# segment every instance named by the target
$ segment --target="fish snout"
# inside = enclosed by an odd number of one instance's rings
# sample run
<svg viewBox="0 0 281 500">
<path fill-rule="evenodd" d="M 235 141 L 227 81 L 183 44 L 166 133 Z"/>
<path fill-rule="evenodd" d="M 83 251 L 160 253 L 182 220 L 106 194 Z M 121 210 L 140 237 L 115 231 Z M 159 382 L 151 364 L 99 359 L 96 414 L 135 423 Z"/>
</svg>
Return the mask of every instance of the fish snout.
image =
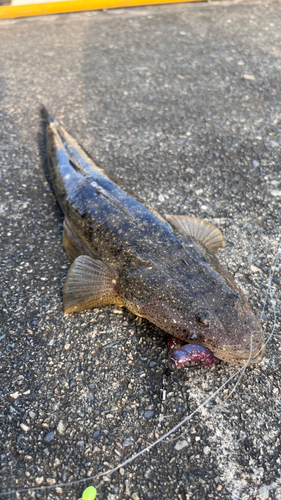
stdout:
<svg viewBox="0 0 281 500">
<path fill-rule="evenodd" d="M 252 350 L 251 354 L 251 347 L 247 350 L 242 350 L 236 349 L 232 351 L 231 350 L 219 352 L 215 352 L 215 354 L 218 358 L 223 360 L 230 364 L 242 366 L 248 362 L 252 365 L 253 364 L 259 364 L 263 359 L 265 355 L 265 345 L 263 342 L 258 349 Z"/>
</svg>

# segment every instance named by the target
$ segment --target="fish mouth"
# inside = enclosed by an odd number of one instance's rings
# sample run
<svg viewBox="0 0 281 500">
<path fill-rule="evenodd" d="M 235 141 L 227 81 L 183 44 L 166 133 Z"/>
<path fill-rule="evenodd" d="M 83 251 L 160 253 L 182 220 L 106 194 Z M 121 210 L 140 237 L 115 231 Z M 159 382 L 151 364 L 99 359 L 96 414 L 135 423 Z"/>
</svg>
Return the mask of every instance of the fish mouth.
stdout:
<svg viewBox="0 0 281 500">
<path fill-rule="evenodd" d="M 231 364 L 239 365 L 243 365 L 247 364 L 248 360 L 250 365 L 254 364 L 258 364 L 263 360 L 265 353 L 265 347 L 266 346 L 262 345 L 254 352 L 253 351 L 251 357 L 249 360 L 250 353 L 250 349 L 247 353 L 247 351 L 235 351 L 233 352 L 229 351 L 226 353 L 225 351 L 221 353 L 215 354 L 218 358 Z"/>
</svg>

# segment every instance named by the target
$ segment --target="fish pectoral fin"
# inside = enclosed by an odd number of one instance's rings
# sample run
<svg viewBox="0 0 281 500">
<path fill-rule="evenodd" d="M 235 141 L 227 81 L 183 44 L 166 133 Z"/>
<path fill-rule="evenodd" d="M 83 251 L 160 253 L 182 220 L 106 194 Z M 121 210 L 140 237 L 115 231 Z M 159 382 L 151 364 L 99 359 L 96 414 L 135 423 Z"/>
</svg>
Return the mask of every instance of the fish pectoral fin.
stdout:
<svg viewBox="0 0 281 500">
<path fill-rule="evenodd" d="M 81 255 L 75 259 L 68 272 L 65 283 L 63 293 L 64 310 L 66 314 L 77 312 L 96 307 L 115 304 L 116 305 L 123 306 L 118 289 L 118 273 L 102 262 L 85 255 Z"/>
<path fill-rule="evenodd" d="M 90 251 L 86 247 L 81 238 L 79 238 L 72 226 L 69 220 L 65 216 L 63 226 L 63 245 L 67 254 L 69 258 L 73 261 L 80 255 L 89 255 Z"/>
<path fill-rule="evenodd" d="M 220 230 L 214 225 L 199 218 L 187 216 L 173 215 L 165 215 L 166 219 L 170 222 L 177 228 L 185 234 L 193 237 L 202 243 L 214 254 L 218 249 L 222 247 L 223 243 L 223 236 Z"/>
</svg>

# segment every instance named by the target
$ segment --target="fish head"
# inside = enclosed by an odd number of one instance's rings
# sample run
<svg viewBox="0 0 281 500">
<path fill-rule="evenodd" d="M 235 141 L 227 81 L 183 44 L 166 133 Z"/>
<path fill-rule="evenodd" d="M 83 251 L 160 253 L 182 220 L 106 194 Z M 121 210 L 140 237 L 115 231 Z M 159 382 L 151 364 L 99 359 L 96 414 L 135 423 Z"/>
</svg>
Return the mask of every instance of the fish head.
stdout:
<svg viewBox="0 0 281 500">
<path fill-rule="evenodd" d="M 250 358 L 250 364 L 258 363 L 263 359 L 264 353 L 264 335 L 259 321 L 253 312 L 242 291 L 238 289 L 236 284 L 232 291 L 216 290 L 212 293 L 205 292 L 204 297 L 204 305 L 195 301 L 193 305 L 195 313 L 193 318 L 189 320 L 190 329 L 188 335 L 188 342 L 203 345 L 211 350 L 217 358 L 234 365 L 244 365 Z"/>
<path fill-rule="evenodd" d="M 259 321 L 253 312 L 243 292 L 236 283 L 233 278 L 221 265 L 215 257 L 203 248 L 199 249 L 201 256 L 196 261 L 184 266 L 179 265 L 179 260 L 174 261 L 165 266 L 153 263 L 149 266 L 136 266 L 126 269 L 120 289 L 124 305 L 134 313 L 147 319 L 168 333 L 186 342 L 205 346 L 211 350 L 216 357 L 231 364 L 242 365 L 246 363 L 251 355 L 250 364 L 259 363 L 264 355 L 264 335 Z"/>
</svg>

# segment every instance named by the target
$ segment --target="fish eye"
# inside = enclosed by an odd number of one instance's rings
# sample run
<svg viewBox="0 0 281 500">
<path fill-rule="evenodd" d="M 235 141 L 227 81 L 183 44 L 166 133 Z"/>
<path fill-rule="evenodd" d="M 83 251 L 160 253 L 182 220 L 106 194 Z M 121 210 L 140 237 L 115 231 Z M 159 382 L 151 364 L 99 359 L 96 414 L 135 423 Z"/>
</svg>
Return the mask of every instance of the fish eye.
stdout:
<svg viewBox="0 0 281 500">
<path fill-rule="evenodd" d="M 198 324 L 205 327 L 211 326 L 210 325 L 212 321 L 212 316 L 208 310 L 200 310 L 195 314 L 195 318 Z"/>
</svg>

